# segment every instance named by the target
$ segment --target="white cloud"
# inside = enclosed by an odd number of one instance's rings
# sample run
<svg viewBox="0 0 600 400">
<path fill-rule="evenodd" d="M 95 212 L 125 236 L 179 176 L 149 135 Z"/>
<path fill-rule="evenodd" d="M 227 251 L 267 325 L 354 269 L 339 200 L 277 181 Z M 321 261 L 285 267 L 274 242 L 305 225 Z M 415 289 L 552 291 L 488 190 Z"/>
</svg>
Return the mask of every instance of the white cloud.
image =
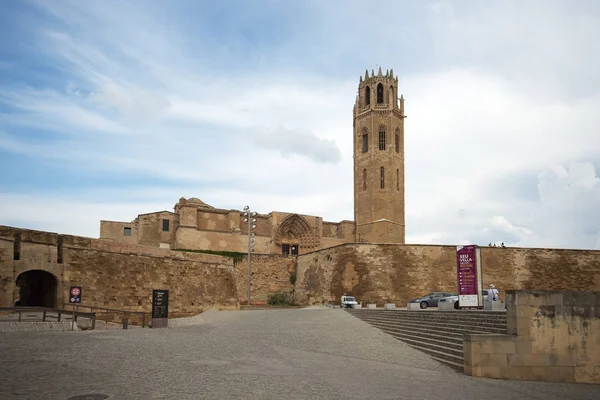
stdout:
<svg viewBox="0 0 600 400">
<path fill-rule="evenodd" d="M 352 152 L 352 108 L 360 74 L 375 66 L 358 64 L 367 59 L 399 73 L 400 91 L 406 98 L 405 132 L 407 239 L 411 242 L 439 243 L 500 242 L 524 246 L 600 247 L 598 232 L 598 163 L 600 107 L 599 55 L 591 50 L 600 34 L 597 9 L 584 13 L 566 3 L 544 3 L 543 12 L 534 6 L 499 2 L 465 8 L 459 3 L 438 3 L 420 10 L 406 9 L 420 18 L 407 27 L 392 24 L 394 7 L 404 7 L 392 2 L 375 35 L 363 21 L 380 13 L 356 3 L 330 20 L 331 3 L 316 3 L 315 29 L 291 38 L 285 44 L 240 61 L 261 60 L 245 72 L 209 71 L 203 57 L 219 58 L 231 50 L 217 35 L 193 42 L 179 25 L 166 25 L 159 2 L 134 11 L 133 5 L 116 1 L 109 7 L 84 2 L 58 3 L 39 1 L 37 5 L 53 14 L 61 24 L 34 25 L 38 47 L 49 63 L 69 74 L 61 88 L 0 87 L 0 102 L 17 110 L 0 116 L 0 148 L 21 155 L 108 175 L 130 175 L 172 182 L 170 188 L 145 187 L 137 205 L 126 203 L 127 189 L 73 190 L 76 198 L 68 200 L 53 192 L 38 196 L 4 192 L 7 208 L 0 221 L 42 226 L 68 233 L 97 232 L 98 219 L 131 219 L 142 212 L 171 208 L 180 196 L 198 197 L 218 208 L 241 208 L 246 202 L 259 212 L 286 211 L 320 215 L 330 220 L 353 219 Z M 311 57 L 331 70 L 322 74 L 291 64 L 310 64 Z M 20 133 L 21 126 L 40 130 L 47 140 L 39 141 Z M 348 64 L 347 56 L 352 54 L 354 73 L 329 73 Z M 41 197 L 53 215 L 40 215 L 37 210 Z M 409 64 L 419 54 L 427 69 Z M 414 29 L 425 25 L 427 36 Z M 329 34 L 315 41 L 326 30 Z"/>
</svg>

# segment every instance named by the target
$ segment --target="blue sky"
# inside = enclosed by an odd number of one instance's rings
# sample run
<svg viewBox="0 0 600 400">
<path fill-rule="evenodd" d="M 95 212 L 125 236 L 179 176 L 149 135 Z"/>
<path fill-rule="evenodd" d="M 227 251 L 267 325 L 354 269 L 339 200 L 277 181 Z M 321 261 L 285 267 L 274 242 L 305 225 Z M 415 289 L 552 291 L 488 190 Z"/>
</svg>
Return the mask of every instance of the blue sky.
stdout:
<svg viewBox="0 0 600 400">
<path fill-rule="evenodd" d="M 327 220 L 353 219 L 352 154 L 352 109 L 360 75 L 377 68 L 394 69 L 406 100 L 406 169 L 407 241 L 414 243 L 476 243 L 501 242 L 517 246 L 600 248 L 600 134 L 600 57 L 596 50 L 600 32 L 600 5 L 594 1 L 421 1 L 381 1 L 372 7 L 358 1 L 105 1 L 101 2 L 24 0 L 4 3 L 0 19 L 0 169 L 0 224 L 98 237 L 100 220 L 132 220 L 137 214 L 172 208 L 180 197 L 197 197 L 218 208 L 241 209 L 246 203 L 262 214 L 275 210 L 323 216 Z"/>
</svg>

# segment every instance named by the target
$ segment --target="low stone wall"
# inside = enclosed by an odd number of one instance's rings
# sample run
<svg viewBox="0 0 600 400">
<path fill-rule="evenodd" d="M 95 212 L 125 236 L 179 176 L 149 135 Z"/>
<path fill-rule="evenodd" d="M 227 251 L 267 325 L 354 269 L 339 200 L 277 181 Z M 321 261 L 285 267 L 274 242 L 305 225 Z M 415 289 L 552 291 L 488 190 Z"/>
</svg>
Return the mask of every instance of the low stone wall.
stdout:
<svg viewBox="0 0 600 400">
<path fill-rule="evenodd" d="M 600 292 L 580 291 L 540 291 L 530 290 L 516 291 L 512 290 L 507 292 L 506 302 L 507 310 L 508 335 L 480 334 L 465 335 L 464 345 L 464 373 L 472 376 L 505 379 L 590 383 L 600 383 Z"/>
</svg>

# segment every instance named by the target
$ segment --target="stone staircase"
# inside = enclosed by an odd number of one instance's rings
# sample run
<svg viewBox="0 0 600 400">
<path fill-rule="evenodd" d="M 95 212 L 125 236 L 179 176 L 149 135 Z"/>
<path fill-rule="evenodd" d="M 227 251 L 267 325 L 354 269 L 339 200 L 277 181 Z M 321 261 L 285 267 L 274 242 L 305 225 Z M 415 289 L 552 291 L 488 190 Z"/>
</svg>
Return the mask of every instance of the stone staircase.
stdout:
<svg viewBox="0 0 600 400">
<path fill-rule="evenodd" d="M 388 334 L 425 353 L 437 360 L 462 371 L 464 364 L 463 338 L 465 334 L 474 333 L 494 333 L 507 334 L 506 311 L 498 311 L 469 310 L 453 311 L 413 310 L 399 310 L 345 309 L 351 314 Z"/>
</svg>

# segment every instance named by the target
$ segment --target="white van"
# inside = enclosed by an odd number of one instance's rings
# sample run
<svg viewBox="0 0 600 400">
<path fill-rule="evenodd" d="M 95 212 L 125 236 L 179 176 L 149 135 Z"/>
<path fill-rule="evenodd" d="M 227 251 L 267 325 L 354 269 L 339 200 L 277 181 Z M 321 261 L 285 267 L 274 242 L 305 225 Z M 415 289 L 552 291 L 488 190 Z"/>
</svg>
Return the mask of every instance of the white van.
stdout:
<svg viewBox="0 0 600 400">
<path fill-rule="evenodd" d="M 341 308 L 351 308 L 355 305 L 358 305 L 358 303 L 354 297 L 353 296 L 349 296 L 343 295 L 341 298 L 341 304 L 340 302 Z"/>
</svg>

